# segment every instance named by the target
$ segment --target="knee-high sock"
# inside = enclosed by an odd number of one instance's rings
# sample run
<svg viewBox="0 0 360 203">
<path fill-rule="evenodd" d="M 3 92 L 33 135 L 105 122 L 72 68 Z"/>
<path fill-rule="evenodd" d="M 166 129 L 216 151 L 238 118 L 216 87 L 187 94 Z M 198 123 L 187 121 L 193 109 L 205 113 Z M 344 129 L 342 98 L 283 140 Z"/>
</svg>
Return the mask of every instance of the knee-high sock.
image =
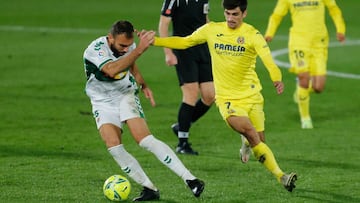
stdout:
<svg viewBox="0 0 360 203">
<path fill-rule="evenodd" d="M 309 119 L 310 117 L 310 112 L 309 108 L 310 104 L 310 93 L 309 88 L 306 88 L 298 87 L 298 92 L 297 90 L 298 96 L 298 105 L 300 117 L 302 119 Z"/>
<path fill-rule="evenodd" d="M 196 104 L 195 107 L 192 118 L 192 123 L 194 123 L 196 121 L 206 113 L 210 108 L 211 107 L 206 105 L 201 101 L 203 100 L 199 99 Z"/>
<path fill-rule="evenodd" d="M 261 163 L 276 177 L 279 182 L 280 180 L 280 179 L 284 174 L 284 173 L 280 168 L 277 163 L 275 158 L 271 150 L 265 143 L 261 142 L 260 143 L 252 148 L 253 151 L 255 156 L 258 160 Z"/>
<path fill-rule="evenodd" d="M 157 189 L 145 173 L 140 165 L 136 159 L 130 154 L 126 151 L 122 144 L 109 148 L 108 150 L 122 170 L 131 178 L 136 182 L 141 185 L 151 189 L 153 190 L 157 190 Z"/>
<path fill-rule="evenodd" d="M 153 153 L 163 164 L 169 168 L 180 177 L 185 181 L 187 180 L 191 180 L 195 179 L 195 175 L 194 177 L 190 172 L 183 164 L 176 155 L 170 148 L 170 147 L 161 141 L 157 139 L 152 135 L 149 135 L 143 139 L 139 144 L 140 146 L 149 151 Z"/>
<path fill-rule="evenodd" d="M 181 103 L 181 104 L 178 115 L 179 131 L 184 132 L 189 132 L 189 131 L 191 124 L 192 119 L 195 107 L 185 103 Z"/>
</svg>

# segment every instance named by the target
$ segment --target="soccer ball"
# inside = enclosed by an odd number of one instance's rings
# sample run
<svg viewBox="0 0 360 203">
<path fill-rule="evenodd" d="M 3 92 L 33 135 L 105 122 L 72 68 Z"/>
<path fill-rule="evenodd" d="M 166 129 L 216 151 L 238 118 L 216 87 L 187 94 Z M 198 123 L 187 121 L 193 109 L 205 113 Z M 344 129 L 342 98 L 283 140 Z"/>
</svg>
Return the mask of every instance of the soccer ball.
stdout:
<svg viewBox="0 0 360 203">
<path fill-rule="evenodd" d="M 128 199 L 129 194 L 131 190 L 131 186 L 129 181 L 128 180 L 128 179 L 123 176 L 119 175 L 111 175 L 104 183 L 103 188 L 103 192 L 106 198 L 107 197 L 109 200 L 114 201 L 124 201 Z"/>
</svg>

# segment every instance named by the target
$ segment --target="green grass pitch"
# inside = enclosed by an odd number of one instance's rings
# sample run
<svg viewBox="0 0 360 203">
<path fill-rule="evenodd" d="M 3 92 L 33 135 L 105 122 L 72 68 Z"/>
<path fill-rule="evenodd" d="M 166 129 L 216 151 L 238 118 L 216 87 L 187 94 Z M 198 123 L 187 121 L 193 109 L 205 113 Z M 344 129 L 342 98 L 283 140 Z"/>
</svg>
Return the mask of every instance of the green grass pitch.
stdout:
<svg viewBox="0 0 360 203">
<path fill-rule="evenodd" d="M 102 185 L 106 178 L 114 174 L 123 174 L 107 151 L 97 132 L 94 121 L 90 113 L 90 103 L 84 92 L 85 78 L 82 61 L 83 51 L 92 40 L 106 33 L 113 22 L 120 19 L 131 20 L 137 29 L 157 29 L 162 0 L 110 0 L 104 1 L 86 0 L 65 0 L 61 1 L 49 0 L 13 0 L 1 2 L 0 11 L 0 165 L 0 202 L 108 202 L 102 194 Z M 266 71 L 260 60 L 256 66 L 264 88 L 267 144 L 271 147 L 281 168 L 286 171 L 295 171 L 299 175 L 296 189 L 291 193 L 287 192 L 263 166 L 252 157 L 247 165 L 241 163 L 238 154 L 240 143 L 240 137 L 224 124 L 215 106 L 191 128 L 191 139 L 194 148 L 200 152 L 199 156 L 179 156 L 193 173 L 206 182 L 205 191 L 199 199 L 195 198 L 179 177 L 166 168 L 151 154 L 137 146 L 125 128 L 124 140 L 126 148 L 136 157 L 161 192 L 161 202 L 180 203 L 201 202 L 212 203 L 315 202 L 360 202 L 360 138 L 359 134 L 360 112 L 360 71 L 359 67 L 360 29 L 357 16 L 360 3 L 356 0 L 338 1 L 347 24 L 347 42 L 340 46 L 336 42 L 334 25 L 328 16 L 327 20 L 332 46 L 329 50 L 328 70 L 333 74 L 328 76 L 326 91 L 320 95 L 311 95 L 311 110 L 315 128 L 311 130 L 301 130 L 297 110 L 292 97 L 296 79 L 286 69 L 282 69 L 286 87 L 283 95 L 277 96 Z M 162 48 L 151 47 L 137 62 L 147 82 L 153 91 L 157 104 L 154 109 L 142 95 L 142 102 L 152 133 L 173 148 L 178 142 L 169 126 L 175 121 L 181 96 L 174 69 L 165 65 Z M 275 5 L 275 0 L 249 0 L 247 21 L 264 33 L 268 18 Z M 290 22 L 288 16 L 281 25 L 270 47 L 275 52 L 287 47 L 286 38 Z M 220 1 L 213 0 L 211 4 L 210 18 L 216 22 L 224 19 Z M 141 192 L 141 187 L 133 182 L 130 200 Z M 276 56 L 277 60 L 287 62 L 287 54 Z"/>
</svg>

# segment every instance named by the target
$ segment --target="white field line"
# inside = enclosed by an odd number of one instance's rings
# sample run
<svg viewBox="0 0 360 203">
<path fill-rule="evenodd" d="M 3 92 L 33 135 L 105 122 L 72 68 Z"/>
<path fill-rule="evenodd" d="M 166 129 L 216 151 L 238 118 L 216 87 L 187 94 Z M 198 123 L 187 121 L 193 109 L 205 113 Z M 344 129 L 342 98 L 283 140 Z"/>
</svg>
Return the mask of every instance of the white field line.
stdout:
<svg viewBox="0 0 360 203">
<path fill-rule="evenodd" d="M 17 25 L 19 26 L 7 25 L 0 25 L 0 31 L 4 31 L 25 32 L 39 32 L 62 33 L 72 33 L 87 34 L 96 33 L 96 34 L 104 32 L 104 30 L 100 29 L 77 28 L 67 28 L 45 27 L 32 27 Z M 283 55 L 288 53 L 288 48 L 276 50 L 271 51 L 276 63 L 281 67 L 286 68 L 290 68 L 290 63 L 286 62 L 276 59 L 277 56 Z M 328 70 L 327 73 L 329 75 L 342 78 L 360 79 L 360 75 L 356 74 L 337 72 Z M 360 46 L 360 40 L 355 40 L 347 39 L 344 44 L 337 42 L 330 42 L 329 47 L 352 46 Z M 276 38 L 279 40 L 288 40 L 288 36 L 277 36 Z"/>
</svg>

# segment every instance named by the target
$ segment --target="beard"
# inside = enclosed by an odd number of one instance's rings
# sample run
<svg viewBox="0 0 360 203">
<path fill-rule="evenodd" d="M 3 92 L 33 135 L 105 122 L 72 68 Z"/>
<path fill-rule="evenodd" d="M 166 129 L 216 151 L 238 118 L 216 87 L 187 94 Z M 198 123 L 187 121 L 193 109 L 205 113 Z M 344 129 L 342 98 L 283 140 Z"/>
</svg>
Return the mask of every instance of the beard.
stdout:
<svg viewBox="0 0 360 203">
<path fill-rule="evenodd" d="M 124 55 L 125 54 L 127 53 L 123 51 L 118 51 L 111 43 L 110 48 L 112 51 L 114 56 L 117 58 Z"/>
</svg>

